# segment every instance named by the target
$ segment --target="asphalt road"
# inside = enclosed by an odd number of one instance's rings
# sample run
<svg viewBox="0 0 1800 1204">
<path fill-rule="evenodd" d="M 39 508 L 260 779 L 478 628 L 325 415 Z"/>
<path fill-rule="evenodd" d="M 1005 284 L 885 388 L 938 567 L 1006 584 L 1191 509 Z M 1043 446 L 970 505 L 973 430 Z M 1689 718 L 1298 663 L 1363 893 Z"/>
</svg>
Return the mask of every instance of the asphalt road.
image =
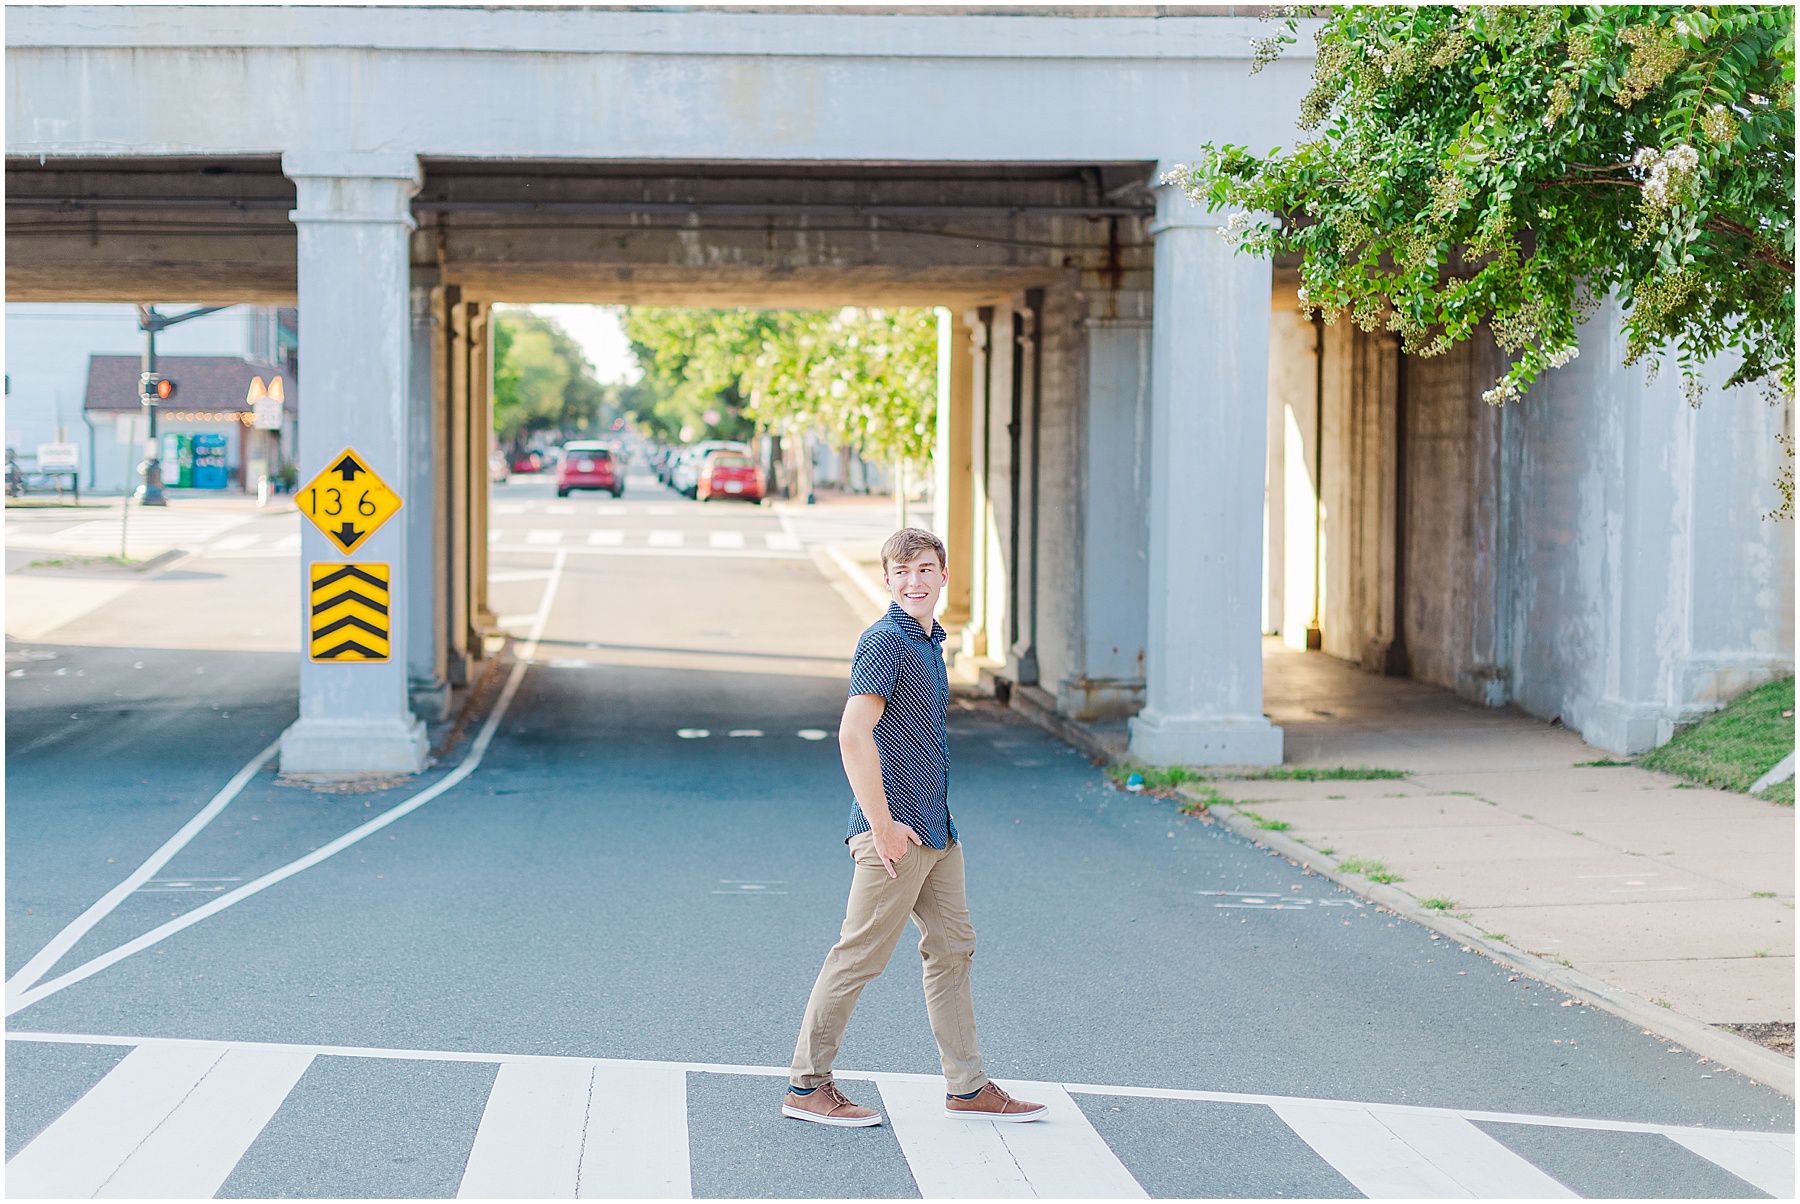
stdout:
<svg viewBox="0 0 1800 1204">
<path fill-rule="evenodd" d="M 622 503 L 590 494 L 559 501 L 542 481 L 496 489 L 493 604 L 511 631 L 541 637 L 483 763 L 466 781 L 342 852 L 15 1012 L 11 1032 L 331 1047 L 308 1062 L 219 1188 L 224 1196 L 444 1196 L 457 1194 L 497 1078 L 494 1056 L 527 1054 L 685 1064 L 687 1156 L 695 1196 L 913 1196 L 921 1187 L 896 1124 L 851 1132 L 781 1120 L 780 1078 L 691 1067 L 785 1067 L 807 991 L 839 924 L 851 866 L 841 840 L 849 800 L 832 738 L 859 621 L 814 565 L 808 545 L 834 533 L 739 503 L 689 503 L 638 477 Z M 1792 1133 L 1790 1101 L 1457 947 L 1165 802 L 1115 791 L 1082 756 L 991 706 L 959 702 L 951 714 L 954 813 L 966 844 L 981 1038 L 990 1071 L 1002 1079 Z M 118 630 L 105 610 L 7 654 L 7 967 L 9 976 L 180 827 L 294 717 L 292 653 L 82 643 L 82 630 Z M 1358 1196 L 1356 1158 L 1327 1157 L 1280 1109 L 1235 1099 L 1145 1097 L 1075 1091 L 1084 1126 L 1150 1195 Z M 469 749 L 467 733 L 424 778 L 362 793 L 324 793 L 261 773 L 156 876 L 92 929 L 40 984 L 322 846 L 442 777 Z M 1484 1118 L 1469 1129 L 1580 1196 L 1750 1197 L 1766 1194 L 1663 1134 Z M 905 941 L 887 973 L 864 993 L 839 1064 L 851 1096 L 879 1105 L 901 1088 L 853 1081 L 850 1073 L 935 1074 L 916 961 Z M 9 1160 L 123 1062 L 129 1044 L 10 1040 L 6 1052 Z M 218 578 L 298 570 L 291 559 L 189 561 Z"/>
</svg>

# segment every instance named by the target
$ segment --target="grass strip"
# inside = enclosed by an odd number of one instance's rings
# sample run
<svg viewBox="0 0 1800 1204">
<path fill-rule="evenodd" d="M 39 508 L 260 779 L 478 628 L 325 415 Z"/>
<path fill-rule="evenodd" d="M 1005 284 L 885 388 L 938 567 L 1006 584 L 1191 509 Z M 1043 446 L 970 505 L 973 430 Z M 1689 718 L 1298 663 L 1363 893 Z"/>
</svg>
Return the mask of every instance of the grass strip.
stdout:
<svg viewBox="0 0 1800 1204">
<path fill-rule="evenodd" d="M 1668 743 L 1638 758 L 1641 767 L 1668 773 L 1705 785 L 1742 792 L 1795 748 L 1794 678 L 1785 678 L 1750 691 L 1719 712 L 1677 733 Z M 1769 788 L 1758 797 L 1793 806 L 1793 780 Z"/>
</svg>

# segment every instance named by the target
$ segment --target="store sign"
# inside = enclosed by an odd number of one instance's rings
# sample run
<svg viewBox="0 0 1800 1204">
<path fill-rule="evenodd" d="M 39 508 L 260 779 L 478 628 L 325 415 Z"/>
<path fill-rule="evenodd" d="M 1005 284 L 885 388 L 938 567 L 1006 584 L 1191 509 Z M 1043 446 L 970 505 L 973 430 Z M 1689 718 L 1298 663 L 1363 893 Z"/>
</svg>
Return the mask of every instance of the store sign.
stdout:
<svg viewBox="0 0 1800 1204">
<path fill-rule="evenodd" d="M 37 469 L 42 472 L 55 472 L 76 471 L 79 467 L 79 445 L 75 443 L 41 443 L 37 449 Z"/>
<path fill-rule="evenodd" d="M 252 410 L 252 424 L 256 430 L 280 430 L 283 422 L 284 390 L 282 379 L 278 376 L 272 378 L 266 387 L 260 377 L 253 378 L 246 401 Z"/>
</svg>

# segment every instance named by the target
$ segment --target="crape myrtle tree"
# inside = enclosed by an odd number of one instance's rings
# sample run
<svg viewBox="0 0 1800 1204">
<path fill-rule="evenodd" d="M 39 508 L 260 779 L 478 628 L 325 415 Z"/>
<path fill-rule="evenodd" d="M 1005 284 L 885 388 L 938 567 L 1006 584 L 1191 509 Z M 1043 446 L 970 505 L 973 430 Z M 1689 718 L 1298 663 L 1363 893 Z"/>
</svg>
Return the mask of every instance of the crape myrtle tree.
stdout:
<svg viewBox="0 0 1800 1204">
<path fill-rule="evenodd" d="M 1701 364 L 1724 354 L 1738 363 L 1725 387 L 1756 385 L 1772 404 L 1791 400 L 1794 386 L 1794 32 L 1791 6 L 1362 6 L 1286 11 L 1284 31 L 1257 42 L 1253 73 L 1295 42 L 1302 10 L 1322 14 L 1312 87 L 1301 104 L 1298 126 L 1313 138 L 1261 157 L 1240 146 L 1206 144 L 1195 164 L 1168 173 L 1192 199 L 1213 209 L 1234 209 L 1224 233 L 1247 253 L 1301 255 L 1301 306 L 1330 320 L 1346 313 L 1364 329 L 1397 331 L 1410 355 L 1435 356 L 1487 325 L 1510 365 L 1483 397 L 1496 405 L 1517 399 L 1537 376 L 1577 355 L 1576 329 L 1610 293 L 1623 307 L 1628 363 L 1676 359 L 1690 403 L 1701 403 Z M 1788 453 L 1779 516 L 1793 513 L 1792 440 L 1782 435 Z"/>
<path fill-rule="evenodd" d="M 834 311 L 699 310 L 632 307 L 624 327 L 650 387 L 637 415 L 650 429 L 671 435 L 682 428 L 740 435 L 756 428 L 792 436 L 817 429 L 840 446 L 852 446 L 868 458 L 902 466 L 928 458 L 934 435 L 937 360 L 935 315 L 928 309 L 846 308 Z M 709 410 L 717 413 L 718 423 L 701 421 Z"/>
</svg>

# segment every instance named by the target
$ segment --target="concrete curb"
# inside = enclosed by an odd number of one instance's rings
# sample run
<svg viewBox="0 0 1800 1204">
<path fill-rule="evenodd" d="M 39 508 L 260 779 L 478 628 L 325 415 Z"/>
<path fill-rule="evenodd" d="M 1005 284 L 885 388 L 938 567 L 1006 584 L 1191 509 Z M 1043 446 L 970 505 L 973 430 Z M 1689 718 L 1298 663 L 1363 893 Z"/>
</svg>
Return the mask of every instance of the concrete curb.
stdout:
<svg viewBox="0 0 1800 1204">
<path fill-rule="evenodd" d="M 1795 1094 L 1795 1061 L 1735 1034 L 1657 1005 L 1578 970 L 1549 961 L 1490 938 L 1471 925 L 1448 914 L 1425 908 L 1407 892 L 1338 869 L 1336 860 L 1281 833 L 1259 829 L 1252 820 L 1231 810 L 1231 804 L 1214 803 L 1207 812 L 1226 828 L 1285 857 L 1410 920 L 1450 937 L 1499 963 L 1671 1040 L 1719 1065 L 1767 1085 L 1791 1099 Z M 1183 789 L 1177 792 L 1198 802 L 1208 802 L 1203 796 Z"/>
</svg>

